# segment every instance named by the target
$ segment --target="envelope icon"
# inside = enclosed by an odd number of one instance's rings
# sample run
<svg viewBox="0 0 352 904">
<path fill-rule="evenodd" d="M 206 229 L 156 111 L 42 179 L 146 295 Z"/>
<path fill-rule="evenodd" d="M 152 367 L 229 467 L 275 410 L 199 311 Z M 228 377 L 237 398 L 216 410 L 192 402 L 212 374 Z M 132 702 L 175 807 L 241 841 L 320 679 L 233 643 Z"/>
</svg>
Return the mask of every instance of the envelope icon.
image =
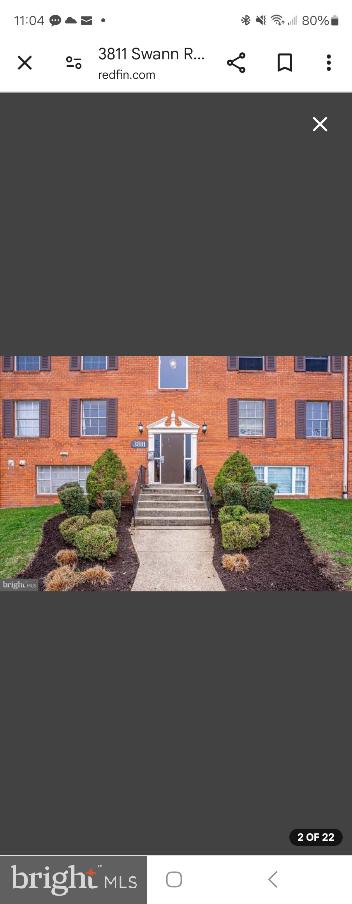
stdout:
<svg viewBox="0 0 352 904">
<path fill-rule="evenodd" d="M 81 19 L 81 25 L 92 25 L 92 16 L 83 16 L 82 14 Z"/>
</svg>

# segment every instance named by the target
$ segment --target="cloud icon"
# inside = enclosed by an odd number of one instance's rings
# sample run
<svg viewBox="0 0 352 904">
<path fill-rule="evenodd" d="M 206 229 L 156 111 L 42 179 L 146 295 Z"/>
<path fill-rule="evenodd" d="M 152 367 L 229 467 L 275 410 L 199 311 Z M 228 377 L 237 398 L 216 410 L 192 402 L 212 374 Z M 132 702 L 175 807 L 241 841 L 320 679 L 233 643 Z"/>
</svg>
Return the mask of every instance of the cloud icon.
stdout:
<svg viewBox="0 0 352 904">
<path fill-rule="evenodd" d="M 65 24 L 77 24 L 77 20 L 70 16 L 65 20 Z"/>
</svg>

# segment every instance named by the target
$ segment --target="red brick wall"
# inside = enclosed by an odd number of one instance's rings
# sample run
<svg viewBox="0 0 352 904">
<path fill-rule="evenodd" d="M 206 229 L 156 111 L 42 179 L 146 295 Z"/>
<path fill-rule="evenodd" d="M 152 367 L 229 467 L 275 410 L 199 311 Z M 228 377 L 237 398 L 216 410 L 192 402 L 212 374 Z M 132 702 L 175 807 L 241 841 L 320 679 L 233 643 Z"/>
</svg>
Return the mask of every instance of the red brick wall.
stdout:
<svg viewBox="0 0 352 904">
<path fill-rule="evenodd" d="M 120 356 L 118 371 L 87 373 L 69 371 L 68 356 L 53 356 L 51 373 L 1 373 L 1 397 L 16 399 L 51 398 L 51 435 L 49 439 L 1 439 L 0 506 L 35 505 L 53 501 L 53 497 L 36 496 L 35 465 L 91 464 L 108 445 L 114 448 L 125 462 L 132 484 L 139 464 L 146 464 L 147 452 L 131 450 L 131 440 L 139 438 L 137 423 L 141 419 L 145 427 L 175 410 L 176 414 L 200 425 L 206 420 L 209 429 L 205 438 L 200 431 L 198 446 L 198 463 L 203 464 L 211 483 L 224 460 L 232 451 L 239 449 L 246 453 L 254 465 L 304 465 L 310 467 L 310 496 L 340 497 L 342 492 L 343 440 L 295 440 L 295 400 L 331 400 L 343 398 L 343 375 L 294 373 L 294 356 L 278 356 L 276 373 L 240 373 L 227 371 L 227 356 L 189 356 L 189 387 L 187 391 L 159 391 L 158 386 L 158 356 Z M 68 438 L 68 399 L 117 397 L 119 401 L 119 426 L 117 438 Z M 277 398 L 277 439 L 249 438 L 229 439 L 227 433 L 227 401 L 229 397 L 256 399 Z M 15 459 L 15 468 L 9 469 L 7 463 L 10 458 Z M 19 459 L 26 459 L 26 467 L 19 467 Z M 66 459 L 60 456 L 62 450 L 70 453 Z M 350 424 L 352 424 L 352 397 L 350 403 Z M 350 460 L 350 480 L 352 480 L 352 454 Z"/>
</svg>

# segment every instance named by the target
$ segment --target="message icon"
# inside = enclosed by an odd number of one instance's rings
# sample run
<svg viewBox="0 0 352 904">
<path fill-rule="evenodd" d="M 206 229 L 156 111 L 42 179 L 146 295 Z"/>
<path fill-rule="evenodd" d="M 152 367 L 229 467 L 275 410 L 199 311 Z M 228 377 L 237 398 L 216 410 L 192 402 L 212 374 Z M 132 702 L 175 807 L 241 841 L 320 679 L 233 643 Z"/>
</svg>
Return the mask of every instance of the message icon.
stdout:
<svg viewBox="0 0 352 904">
<path fill-rule="evenodd" d="M 58 15 L 52 15 L 49 19 L 49 21 L 52 26 L 59 25 L 61 22 L 61 17 Z"/>
<path fill-rule="evenodd" d="M 284 71 L 284 70 L 292 72 L 293 70 L 293 57 L 292 53 L 278 53 L 278 71 Z"/>
</svg>

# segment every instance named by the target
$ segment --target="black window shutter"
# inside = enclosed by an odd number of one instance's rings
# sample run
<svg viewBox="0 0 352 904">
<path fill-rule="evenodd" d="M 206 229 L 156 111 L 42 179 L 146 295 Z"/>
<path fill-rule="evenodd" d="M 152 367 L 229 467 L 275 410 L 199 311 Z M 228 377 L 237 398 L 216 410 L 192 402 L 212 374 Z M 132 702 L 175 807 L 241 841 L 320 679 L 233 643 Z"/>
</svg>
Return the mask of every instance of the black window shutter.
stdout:
<svg viewBox="0 0 352 904">
<path fill-rule="evenodd" d="M 295 356 L 295 371 L 302 372 L 306 370 L 306 357 L 304 356 Z"/>
<path fill-rule="evenodd" d="M 276 400 L 271 399 L 265 401 L 265 436 L 271 438 L 276 438 L 277 434 L 277 415 L 276 417 L 277 405 Z"/>
<path fill-rule="evenodd" d="M 50 437 L 50 400 L 40 400 L 39 407 L 39 437 Z"/>
<path fill-rule="evenodd" d="M 44 355 L 40 357 L 40 370 L 43 371 L 50 371 L 51 369 L 51 356 L 49 355 Z"/>
<path fill-rule="evenodd" d="M 81 369 L 81 357 L 80 355 L 76 355 L 74 356 L 70 356 L 70 362 L 69 369 L 72 371 L 80 371 Z"/>
<path fill-rule="evenodd" d="M 6 372 L 12 372 L 14 369 L 14 356 L 8 355 L 4 355 L 3 358 L 3 371 Z"/>
<path fill-rule="evenodd" d="M 268 371 L 272 371 L 270 372 L 276 371 L 276 356 L 265 356 L 265 370 Z"/>
<path fill-rule="evenodd" d="M 118 400 L 115 398 L 111 399 L 106 399 L 107 419 L 107 436 L 112 437 L 117 436 L 117 416 Z"/>
<path fill-rule="evenodd" d="M 331 405 L 331 430 L 332 438 L 337 439 L 343 439 L 343 401 L 333 401 Z"/>
<path fill-rule="evenodd" d="M 70 437 L 79 437 L 81 432 L 80 426 L 81 399 L 70 399 L 69 404 L 69 433 Z"/>
<path fill-rule="evenodd" d="M 13 400 L 9 400 L 3 399 L 3 438 L 9 438 L 15 436 L 15 404 Z"/>
<path fill-rule="evenodd" d="M 228 399 L 228 437 L 239 437 L 239 399 Z"/>
<path fill-rule="evenodd" d="M 107 369 L 110 370 L 117 370 L 119 366 L 119 356 L 113 355 L 112 356 L 108 355 L 108 365 Z"/>
<path fill-rule="evenodd" d="M 343 370 L 343 356 L 341 355 L 331 355 L 331 371 L 335 373 L 341 373 Z"/>
<path fill-rule="evenodd" d="M 238 356 L 231 355 L 227 356 L 227 364 L 228 370 L 233 371 L 237 371 L 239 368 L 239 356 Z"/>
<path fill-rule="evenodd" d="M 306 401 L 298 400 L 296 402 L 296 438 L 306 438 Z"/>
</svg>

